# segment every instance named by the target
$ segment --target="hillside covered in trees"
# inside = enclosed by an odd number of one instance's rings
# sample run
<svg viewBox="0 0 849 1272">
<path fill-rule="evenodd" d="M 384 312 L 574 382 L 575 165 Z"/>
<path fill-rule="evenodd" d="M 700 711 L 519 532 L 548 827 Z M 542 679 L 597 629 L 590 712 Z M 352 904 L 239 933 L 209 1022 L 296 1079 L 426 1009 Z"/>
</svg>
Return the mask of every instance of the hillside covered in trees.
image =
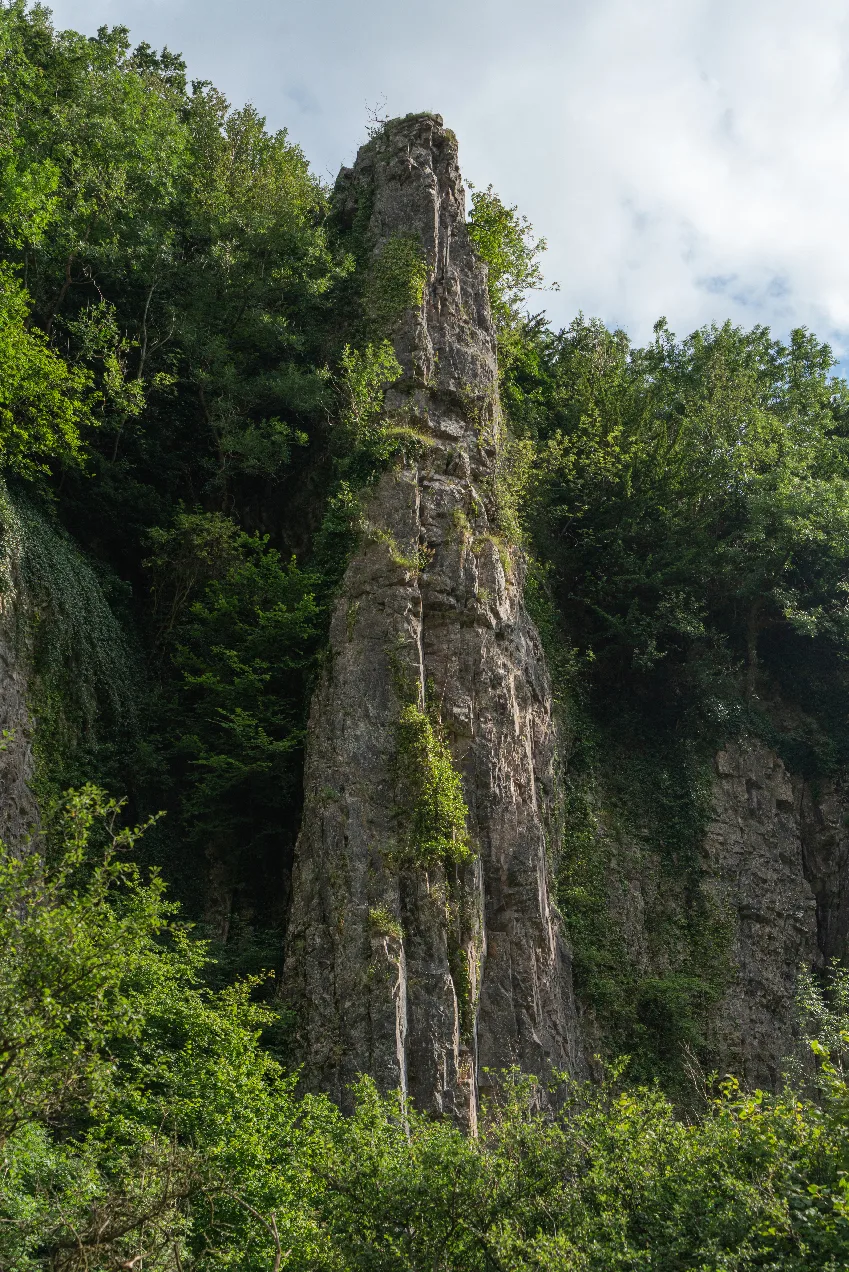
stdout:
<svg viewBox="0 0 849 1272">
<path fill-rule="evenodd" d="M 478 310 L 434 290 L 437 267 L 412 227 L 375 242 L 387 156 L 421 125 L 455 168 L 456 140 L 434 115 L 375 125 L 354 169 L 328 190 L 289 137 L 187 73 L 179 55 L 132 44 L 126 29 L 57 33 L 44 7 L 5 0 L 0 9 L 0 817 L 0 1268 L 35 1270 L 571 1270 L 849 1269 L 849 980 L 840 963 L 849 955 L 849 393 L 828 347 L 800 328 L 783 343 L 764 328 L 708 327 L 680 340 L 661 318 L 647 348 L 583 315 L 559 332 L 533 311 L 544 242 L 491 190 L 473 190 L 457 253 L 463 288 L 484 279 Z M 309 960 L 290 934 L 306 867 L 304 812 L 315 821 L 340 793 L 305 776 L 305 755 L 327 756 L 318 718 L 343 659 L 363 648 L 368 581 L 427 598 L 428 576 L 454 629 L 514 624 L 554 742 L 543 782 L 515 806 L 540 805 L 546 922 L 567 977 L 575 1062 L 536 1073 L 479 1063 L 481 964 L 498 959 L 479 881 L 486 808 L 459 705 L 423 670 L 412 689 L 405 649 L 372 634 L 392 694 L 392 851 L 384 854 L 406 911 L 373 902 L 361 919 L 394 967 L 413 966 L 423 894 L 438 896 L 458 1074 L 473 1088 L 472 1113 L 426 1106 L 367 1067 L 336 1103 L 309 1075 L 302 1016 L 285 964 Z M 442 539 L 405 545 L 376 520 L 388 494 L 444 451 Z M 438 300 L 497 379 L 484 408 L 464 383 L 447 390 L 452 350 L 439 347 L 417 382 L 411 371 Z M 442 565 L 451 552 L 475 574 L 474 605 L 461 612 Z M 510 865 L 499 884 L 517 910 L 534 890 Z M 514 657 L 499 628 L 479 662 Z M 355 970 L 370 994 L 377 963 Z M 446 501 L 472 488 L 467 513 Z M 342 912 L 321 919 L 344 939 Z M 459 217 L 453 186 L 438 205 Z"/>
</svg>

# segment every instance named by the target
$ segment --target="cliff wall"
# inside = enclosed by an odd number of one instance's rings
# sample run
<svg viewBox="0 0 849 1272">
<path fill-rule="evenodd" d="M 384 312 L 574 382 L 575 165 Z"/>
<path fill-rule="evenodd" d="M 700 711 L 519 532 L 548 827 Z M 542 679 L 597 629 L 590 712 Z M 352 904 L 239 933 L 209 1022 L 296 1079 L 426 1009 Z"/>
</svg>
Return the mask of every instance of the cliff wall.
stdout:
<svg viewBox="0 0 849 1272">
<path fill-rule="evenodd" d="M 719 990 L 695 1007 L 707 1057 L 723 1072 L 733 1073 L 749 1086 L 776 1087 L 791 1057 L 802 1057 L 796 990 L 800 967 L 823 968 L 832 958 L 846 959 L 849 924 L 849 837 L 846 794 L 839 782 L 810 782 L 788 771 L 778 754 L 758 738 L 744 737 L 728 742 L 715 756 L 709 780 L 706 823 L 693 862 L 670 866 L 656 845 L 599 817 L 596 832 L 608 840 L 605 900 L 610 927 L 636 986 L 711 983 Z M 673 1047 L 687 1040 L 669 1037 Z"/>
</svg>

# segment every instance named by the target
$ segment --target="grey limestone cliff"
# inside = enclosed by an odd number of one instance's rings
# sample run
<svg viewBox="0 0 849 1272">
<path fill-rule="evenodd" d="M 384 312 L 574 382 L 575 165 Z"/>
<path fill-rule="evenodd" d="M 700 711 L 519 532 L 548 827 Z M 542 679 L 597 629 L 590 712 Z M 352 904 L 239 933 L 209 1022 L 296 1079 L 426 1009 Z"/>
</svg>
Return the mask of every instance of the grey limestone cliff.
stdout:
<svg viewBox="0 0 849 1272">
<path fill-rule="evenodd" d="M 391 332 L 403 376 L 386 394 L 386 416 L 402 418 L 422 436 L 415 458 L 400 460 L 380 478 L 364 507 L 365 529 L 335 604 L 326 670 L 313 702 L 307 745 L 304 820 L 296 852 L 284 974 L 287 998 L 295 1007 L 306 1078 L 345 1104 L 349 1084 L 359 1072 L 371 1074 L 383 1090 L 401 1088 L 422 1108 L 448 1112 L 474 1126 L 480 1087 L 492 1072 L 514 1065 L 535 1073 L 581 1066 L 568 951 L 551 898 L 551 857 L 557 838 L 557 776 L 550 685 L 538 635 L 523 606 L 521 557 L 500 536 L 496 494 L 500 431 L 495 340 L 484 271 L 467 234 L 456 142 L 437 115 L 396 120 L 361 150 L 353 169 L 341 172 L 336 194 L 342 220 L 363 225 L 376 260 L 398 235 L 416 243 L 428 270 L 420 304 L 406 310 Z M 462 780 L 472 857 L 464 862 L 408 860 L 399 851 L 398 745 L 400 715 L 409 700 L 437 720 Z"/>
<path fill-rule="evenodd" d="M 791 1056 L 804 1057 L 795 995 L 800 967 L 821 968 L 834 957 L 845 961 L 849 948 L 849 836 L 846 792 L 838 781 L 809 782 L 789 772 L 776 752 L 758 738 L 744 736 L 728 742 L 714 757 L 709 787 L 706 828 L 692 869 L 676 878 L 663 869 L 657 853 L 632 835 L 611 836 L 607 905 L 611 925 L 619 928 L 632 968 L 638 977 L 664 977 L 684 968 L 689 976 L 719 974 L 724 988 L 703 1021 L 710 1052 L 719 1069 L 737 1076 L 749 1086 L 776 1087 Z M 701 953 L 693 951 L 690 924 L 695 902 L 702 916 Z"/>
<path fill-rule="evenodd" d="M 774 1086 L 798 1036 L 794 994 L 800 966 L 820 963 L 815 899 L 807 876 L 802 819 L 803 785 L 790 777 L 779 757 L 761 742 L 749 739 L 729 744 L 716 756 L 712 814 L 701 857 L 705 888 L 730 919 L 732 983 L 712 1016 L 714 1036 L 725 1067 L 752 1085 Z"/>
<path fill-rule="evenodd" d="M 849 837 L 846 796 L 840 784 L 829 780 L 812 783 L 789 773 L 776 753 L 759 740 L 748 739 L 730 744 L 716 757 L 713 814 L 705 843 L 703 862 L 708 888 L 732 917 L 734 980 L 715 1014 L 715 1031 L 726 1066 L 752 1085 L 776 1085 L 788 1056 L 796 1050 L 799 1030 L 794 998 L 800 966 L 821 967 L 835 957 L 845 961 L 849 948 Z"/>
</svg>

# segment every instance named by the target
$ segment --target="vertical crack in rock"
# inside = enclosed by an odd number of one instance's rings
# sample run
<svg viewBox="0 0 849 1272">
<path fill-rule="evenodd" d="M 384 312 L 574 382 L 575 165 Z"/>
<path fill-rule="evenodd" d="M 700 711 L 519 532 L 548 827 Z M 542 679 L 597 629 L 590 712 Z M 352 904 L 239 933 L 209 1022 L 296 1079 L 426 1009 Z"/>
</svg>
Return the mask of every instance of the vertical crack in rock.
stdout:
<svg viewBox="0 0 849 1272">
<path fill-rule="evenodd" d="M 347 571 L 333 614 L 327 668 L 313 701 L 307 748 L 304 819 L 296 853 L 285 969 L 286 997 L 296 1010 L 306 1080 L 347 1105 L 349 1085 L 358 1073 L 371 1074 L 383 1090 L 402 1088 L 421 1108 L 445 1112 L 474 1127 L 481 1084 L 513 1064 L 535 1074 L 581 1067 L 568 952 L 551 898 L 549 853 L 556 838 L 557 781 L 550 686 L 539 637 L 522 604 L 522 558 L 499 537 L 494 496 L 500 430 L 495 339 L 484 271 L 467 234 L 456 142 L 437 115 L 396 120 L 359 152 L 354 168 L 341 172 L 336 196 L 343 221 L 365 223 L 376 261 L 389 242 L 402 237 L 419 245 L 428 269 L 421 305 L 406 311 L 391 332 L 404 375 L 386 395 L 385 412 L 423 434 L 417 459 L 397 463 L 376 485 L 366 508 L 367 531 Z M 466 859 L 418 859 L 405 852 L 399 776 L 399 726 L 405 706 L 447 741 L 468 808 L 469 847 Z"/>
</svg>

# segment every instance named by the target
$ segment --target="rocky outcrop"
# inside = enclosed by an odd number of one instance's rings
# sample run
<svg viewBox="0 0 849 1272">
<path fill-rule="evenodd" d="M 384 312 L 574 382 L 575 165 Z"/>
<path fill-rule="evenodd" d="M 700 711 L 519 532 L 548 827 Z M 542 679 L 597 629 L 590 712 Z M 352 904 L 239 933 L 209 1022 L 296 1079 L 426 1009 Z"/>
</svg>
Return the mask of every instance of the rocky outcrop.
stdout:
<svg viewBox="0 0 849 1272">
<path fill-rule="evenodd" d="M 382 1089 L 400 1088 L 425 1109 L 448 1112 L 472 1126 L 487 1073 L 515 1065 L 537 1074 L 580 1066 L 568 951 L 550 894 L 550 857 L 557 839 L 557 775 L 550 686 L 538 635 L 522 604 L 522 560 L 500 535 L 496 490 L 500 428 L 495 341 L 484 271 L 468 238 L 455 139 L 436 115 L 396 120 L 362 150 L 352 170 L 343 171 L 336 192 L 342 220 L 363 226 L 376 260 L 399 235 L 417 244 L 428 271 L 420 302 L 403 313 L 392 334 L 403 376 L 386 395 L 385 418 L 401 423 L 415 444 L 379 481 L 364 509 L 365 532 L 345 577 L 333 616 L 327 668 L 313 703 L 308 737 L 304 820 L 296 852 L 285 964 L 286 996 L 295 1009 L 307 1081 L 346 1103 L 348 1086 L 359 1072 L 373 1075 Z M 402 852 L 398 754 L 400 713 L 410 704 L 448 741 L 468 808 L 470 861 L 417 861 Z"/>
<path fill-rule="evenodd" d="M 658 852 L 632 834 L 613 834 L 600 827 L 610 840 L 607 909 L 637 981 L 683 975 L 726 986 L 701 1023 L 714 1064 L 752 1086 L 775 1088 L 792 1057 L 804 1057 L 795 995 L 800 967 L 821 968 L 832 958 L 846 959 L 849 948 L 849 803 L 839 782 L 811 783 L 789 772 L 776 752 L 756 737 L 732 740 L 715 756 L 710 786 L 708 821 L 695 861 L 675 873 L 662 863 Z"/>
<path fill-rule="evenodd" d="M 804 782 L 798 778 L 795 783 L 805 876 L 815 901 L 818 953 L 825 964 L 837 958 L 845 964 L 849 958 L 849 795 L 843 781 Z"/>
<path fill-rule="evenodd" d="M 730 918 L 732 985 L 713 1014 L 713 1032 L 724 1067 L 754 1086 L 775 1086 L 788 1058 L 796 1048 L 799 1032 L 794 999 L 800 965 L 815 966 L 821 962 L 815 897 L 808 874 L 810 823 L 818 817 L 812 808 L 811 795 L 799 778 L 791 778 L 780 758 L 760 741 L 751 739 L 730 744 L 716 756 L 712 817 L 705 840 L 702 864 L 705 886 L 721 912 Z"/>
</svg>

